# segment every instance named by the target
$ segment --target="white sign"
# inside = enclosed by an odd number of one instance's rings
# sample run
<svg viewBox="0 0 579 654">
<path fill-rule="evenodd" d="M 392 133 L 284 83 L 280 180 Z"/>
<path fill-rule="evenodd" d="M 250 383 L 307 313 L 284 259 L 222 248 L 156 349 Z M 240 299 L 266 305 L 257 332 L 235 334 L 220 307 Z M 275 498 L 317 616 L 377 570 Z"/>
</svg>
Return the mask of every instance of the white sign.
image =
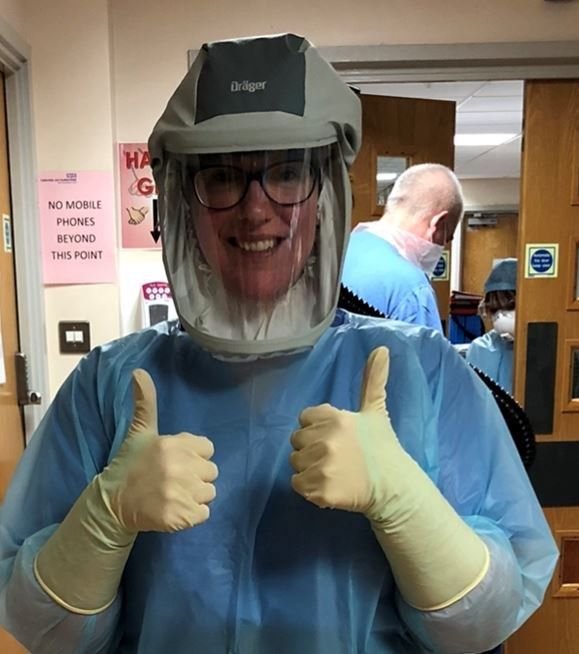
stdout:
<svg viewBox="0 0 579 654">
<path fill-rule="evenodd" d="M 558 254 L 559 244 L 526 244 L 525 267 L 525 278 L 556 278 L 558 274 Z"/>
<path fill-rule="evenodd" d="M 3 214 L 2 218 L 3 228 L 4 252 L 8 253 L 12 252 L 12 239 L 11 220 L 9 215 Z"/>
</svg>

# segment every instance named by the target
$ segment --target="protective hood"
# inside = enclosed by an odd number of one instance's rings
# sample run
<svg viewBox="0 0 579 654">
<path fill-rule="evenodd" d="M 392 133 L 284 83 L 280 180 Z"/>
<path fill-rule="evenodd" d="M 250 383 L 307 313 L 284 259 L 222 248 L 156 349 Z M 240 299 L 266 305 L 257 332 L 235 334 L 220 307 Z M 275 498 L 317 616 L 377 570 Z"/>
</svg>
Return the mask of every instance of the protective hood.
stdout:
<svg viewBox="0 0 579 654">
<path fill-rule="evenodd" d="M 360 146 L 360 103 L 355 94 L 306 40 L 293 34 L 205 44 L 159 120 L 148 142 L 157 189 L 165 266 L 180 321 L 192 337 L 213 352 L 230 355 L 266 355 L 311 346 L 331 322 L 337 305 L 341 267 L 350 228 L 351 192 L 347 171 Z M 316 178 L 306 199 L 302 188 Z M 260 297 L 257 287 L 268 291 Z M 296 174 L 295 160 L 302 162 Z"/>
</svg>

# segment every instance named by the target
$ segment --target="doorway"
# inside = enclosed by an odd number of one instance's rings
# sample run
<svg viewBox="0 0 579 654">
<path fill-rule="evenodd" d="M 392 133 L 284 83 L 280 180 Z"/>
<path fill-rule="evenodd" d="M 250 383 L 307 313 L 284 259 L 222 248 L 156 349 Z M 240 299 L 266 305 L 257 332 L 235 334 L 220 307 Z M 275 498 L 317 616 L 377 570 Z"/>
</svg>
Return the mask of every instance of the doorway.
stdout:
<svg viewBox="0 0 579 654">
<path fill-rule="evenodd" d="M 325 53 L 346 81 L 370 93 L 369 87 L 377 84 L 475 82 L 482 84 L 486 82 L 528 80 L 552 80 L 579 80 L 579 42 L 563 44 L 482 44 L 475 46 L 391 46 L 327 48 Z M 534 651 L 538 644 L 536 633 L 546 633 L 550 650 L 563 654 L 575 654 L 579 640 L 575 635 L 577 610 L 575 601 L 548 588 L 544 604 L 506 645 L 507 654 Z M 554 431 L 546 437 L 540 436 L 539 448 L 543 453 L 543 470 L 547 470 L 551 478 L 557 479 L 557 459 L 555 454 L 577 439 L 577 432 Z M 563 532 L 576 534 L 579 524 L 577 520 L 579 500 L 566 505 L 546 503 L 545 513 L 554 532 L 558 538 Z M 527 231 L 521 237 L 517 252 L 520 258 L 525 256 L 524 243 L 537 238 L 534 224 L 526 219 Z M 525 324 L 544 319 L 530 305 L 525 314 Z M 484 156 L 476 156 L 464 161 L 472 170 L 479 167 Z M 559 367 L 557 378 L 564 377 L 562 351 L 559 346 L 557 360 Z M 476 218 L 485 220 L 489 216 L 473 216 L 472 229 L 489 228 L 476 223 Z M 525 206 L 523 202 L 517 233 L 524 227 Z M 509 202 L 501 210 L 518 210 L 518 202 Z M 517 330 L 520 344 L 525 352 L 524 334 L 522 328 Z M 539 97 L 547 92 L 534 83 Z M 511 147 L 520 149 L 520 141 L 516 147 L 514 138 L 510 143 Z M 459 288 L 463 281 L 454 279 L 455 288 Z M 524 394 L 522 387 L 517 393 L 520 400 Z M 405 84 L 405 94 L 411 88 Z M 455 163 L 461 163 L 459 154 Z M 571 321 L 567 315 L 562 321 Z M 565 196 L 569 195 L 569 189 L 565 189 Z M 542 113 L 539 107 L 534 114 Z M 527 101 L 533 94 L 527 93 Z M 546 240 L 542 234 L 538 240 Z M 526 288 L 528 280 L 522 280 Z M 521 360 L 519 369 L 525 365 Z M 564 460 L 568 452 L 565 448 Z M 579 90 L 569 92 L 577 94 Z"/>
</svg>

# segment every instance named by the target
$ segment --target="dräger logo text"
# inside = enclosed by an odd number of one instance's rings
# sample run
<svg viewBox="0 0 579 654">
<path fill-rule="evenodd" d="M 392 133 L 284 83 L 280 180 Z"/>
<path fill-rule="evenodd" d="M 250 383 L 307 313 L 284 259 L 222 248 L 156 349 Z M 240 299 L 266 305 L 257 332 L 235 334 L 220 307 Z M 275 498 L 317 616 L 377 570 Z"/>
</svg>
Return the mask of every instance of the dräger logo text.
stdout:
<svg viewBox="0 0 579 654">
<path fill-rule="evenodd" d="M 232 81 L 230 88 L 231 92 L 246 92 L 253 93 L 256 91 L 264 91 L 267 81 L 263 81 L 251 82 L 247 80 L 240 81 Z"/>
</svg>

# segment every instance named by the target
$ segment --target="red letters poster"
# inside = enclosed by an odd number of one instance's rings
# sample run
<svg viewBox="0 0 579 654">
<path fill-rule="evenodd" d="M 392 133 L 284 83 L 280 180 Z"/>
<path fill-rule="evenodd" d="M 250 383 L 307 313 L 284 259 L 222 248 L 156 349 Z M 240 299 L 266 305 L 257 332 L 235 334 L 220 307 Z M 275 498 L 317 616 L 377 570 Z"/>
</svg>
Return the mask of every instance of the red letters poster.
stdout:
<svg viewBox="0 0 579 654">
<path fill-rule="evenodd" d="M 115 241 L 114 225 L 113 176 L 109 171 L 82 171 L 78 172 L 43 172 L 39 178 L 39 194 L 42 246 L 44 284 L 78 284 L 111 283 L 116 281 Z"/>
<path fill-rule="evenodd" d="M 120 143 L 119 148 L 120 197 L 122 248 L 161 248 L 160 232 L 157 221 L 156 208 L 156 191 L 152 174 L 149 155 L 146 143 Z"/>
</svg>

